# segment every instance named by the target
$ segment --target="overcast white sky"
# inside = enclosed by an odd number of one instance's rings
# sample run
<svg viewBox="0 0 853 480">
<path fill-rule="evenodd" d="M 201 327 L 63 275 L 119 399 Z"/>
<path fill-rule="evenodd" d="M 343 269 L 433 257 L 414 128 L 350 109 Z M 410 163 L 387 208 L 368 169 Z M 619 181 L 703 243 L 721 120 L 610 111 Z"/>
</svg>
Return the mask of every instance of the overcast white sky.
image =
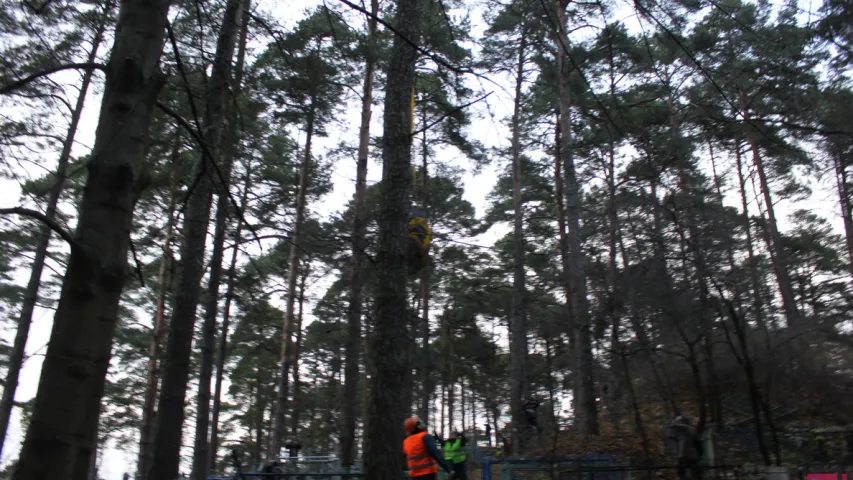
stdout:
<svg viewBox="0 0 853 480">
<path fill-rule="evenodd" d="M 471 126 L 470 134 L 488 146 L 495 146 L 506 143 L 508 132 L 498 123 L 510 113 L 512 100 L 505 93 L 511 89 L 508 83 L 498 78 L 499 83 L 506 85 L 506 90 L 478 83 L 471 85 L 495 90 L 486 103 L 472 109 L 482 117 Z M 476 207 L 479 216 L 484 212 L 486 195 L 490 192 L 496 180 L 495 165 L 485 169 L 478 175 L 473 175 L 468 161 L 447 151 L 439 161 L 465 167 L 468 172 L 464 177 L 466 199 Z M 355 158 L 351 161 L 335 163 L 332 179 L 335 190 L 321 202 L 310 207 L 313 212 L 324 215 L 340 210 L 352 196 L 354 190 Z M 323 4 L 320 0 L 262 0 L 255 5 L 259 10 L 271 12 L 287 26 L 295 24 L 306 9 Z M 94 137 L 101 96 L 90 93 L 82 119 L 73 155 L 78 156 L 86 154 L 94 142 Z M 134 472 L 136 459 L 135 453 L 108 449 L 103 456 L 100 473 L 101 479 L 120 480 L 124 472 Z M 44 351 L 51 329 L 52 311 L 37 308 L 27 347 L 27 355 Z M 324 148 L 337 145 L 342 138 L 356 138 L 359 119 L 359 106 L 354 100 L 339 128 L 329 137 L 317 141 L 318 152 L 322 154 Z M 831 219 L 836 227 L 841 228 L 831 183 L 820 187 L 812 200 L 797 206 L 810 208 Z M 33 397 L 36 392 L 42 357 L 32 355 L 25 364 L 16 397 L 18 401 L 25 401 Z M 2 459 L 4 464 L 17 457 L 22 438 L 19 415 L 15 414 Z M 0 180 L 0 207 L 16 206 L 21 198 L 17 182 Z M 627 3 L 610 20 L 620 19 L 636 29 L 636 22 Z M 473 24 L 472 35 L 476 38 L 483 32 L 483 24 L 476 10 L 472 16 Z M 376 182 L 382 177 L 377 164 L 371 164 L 368 175 L 369 181 Z M 373 135 L 381 131 L 381 108 L 373 114 Z M 476 240 L 479 244 L 491 245 L 501 232 L 494 232 Z M 10 343 L 15 333 L 11 326 L 1 333 Z M 21 283 L 25 284 L 28 271 L 21 278 Z M 782 213 L 791 209 L 782 204 Z M 811 8 L 815 11 L 819 6 L 817 1 Z M 184 454 L 188 454 L 191 447 L 186 447 Z M 322 290 L 311 294 L 319 296 Z M 182 471 L 190 472 L 186 466 Z M 328 0 L 331 6 L 335 0 Z"/>
</svg>

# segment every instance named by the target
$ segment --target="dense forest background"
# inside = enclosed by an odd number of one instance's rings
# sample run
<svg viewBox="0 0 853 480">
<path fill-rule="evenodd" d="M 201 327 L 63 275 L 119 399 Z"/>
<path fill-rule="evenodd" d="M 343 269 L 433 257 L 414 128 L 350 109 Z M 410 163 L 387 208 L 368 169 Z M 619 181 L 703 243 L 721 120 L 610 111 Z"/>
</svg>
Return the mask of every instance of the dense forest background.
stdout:
<svg viewBox="0 0 853 480">
<path fill-rule="evenodd" d="M 0 0 L 0 262 L 1 474 L 11 478 L 116 478 L 126 471 L 140 480 L 228 471 L 231 448 L 258 463 L 297 439 L 306 454 L 339 456 L 344 465 L 361 464 L 372 480 L 397 475 L 402 417 L 417 413 L 442 437 L 457 429 L 516 455 L 614 453 L 625 459 L 665 462 L 660 427 L 679 414 L 691 415 L 701 432 L 715 432 L 718 462 L 776 464 L 839 460 L 853 456 L 851 303 L 853 299 L 853 90 L 853 7 L 847 2 L 704 0 L 436 0 L 287 2 L 130 0 Z M 406 214 L 412 205 L 424 208 L 434 233 L 428 266 L 416 273 L 405 271 Z M 539 402 L 537 430 L 522 407 L 531 396 Z"/>
</svg>

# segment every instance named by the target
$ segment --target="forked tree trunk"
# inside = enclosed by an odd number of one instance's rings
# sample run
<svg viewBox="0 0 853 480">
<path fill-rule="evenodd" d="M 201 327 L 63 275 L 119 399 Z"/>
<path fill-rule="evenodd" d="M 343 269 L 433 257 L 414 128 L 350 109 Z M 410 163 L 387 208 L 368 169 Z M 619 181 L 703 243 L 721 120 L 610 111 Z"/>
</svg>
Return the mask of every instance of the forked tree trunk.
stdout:
<svg viewBox="0 0 853 480">
<path fill-rule="evenodd" d="M 7 432 L 15 402 L 14 398 L 18 385 L 20 372 L 24 362 L 25 350 L 33 315 L 38 299 L 42 275 L 52 232 L 48 226 L 42 225 L 39 232 L 29 279 L 23 296 L 16 334 L 8 359 L 9 363 L 0 404 L 0 454 L 2 454 Z M 54 219 L 67 172 L 72 148 L 94 70 L 89 68 L 83 74 L 78 97 L 71 115 L 67 132 L 57 164 L 54 183 L 48 194 L 45 216 L 50 220 Z M 111 14 L 113 6 L 112 2 L 106 2 L 104 11 L 92 41 L 92 46 L 87 59 L 87 63 L 94 63 L 105 32 L 107 21 Z"/>
<path fill-rule="evenodd" d="M 127 276 L 127 258 L 135 204 L 145 183 L 144 160 L 152 111 L 164 80 L 158 68 L 169 0 L 122 0 L 112 54 L 106 69 L 106 81 L 92 156 L 88 163 L 88 176 L 79 210 L 78 223 L 43 365 L 32 416 L 14 476 L 18 479 L 84 480 L 88 472 L 90 460 L 96 449 L 98 419 L 107 370 L 109 365 L 120 297 Z"/>
<path fill-rule="evenodd" d="M 396 2 L 397 10 L 394 24 L 399 35 L 395 37 L 390 53 L 386 89 L 382 140 L 383 176 L 380 191 L 379 224 L 375 310 L 368 351 L 369 393 L 365 433 L 364 477 L 373 480 L 398 480 L 404 468 L 404 459 L 400 451 L 403 439 L 402 425 L 407 407 L 404 402 L 406 373 L 410 370 L 408 344 L 399 340 L 408 336 L 408 322 L 402 321 L 410 315 L 407 306 L 406 226 L 407 222 L 406 198 L 410 187 L 411 163 L 411 122 L 410 101 L 414 80 L 417 51 L 408 41 L 420 42 L 422 0 L 401 0 Z"/>
<path fill-rule="evenodd" d="M 359 393 L 361 329 L 363 306 L 363 270 L 365 266 L 366 232 L 366 180 L 369 154 L 370 126 L 374 75 L 376 60 L 376 38 L 378 7 L 378 0 L 371 0 L 371 15 L 368 19 L 368 33 L 362 101 L 361 122 L 359 141 L 352 241 L 352 255 L 350 275 L 350 294 L 347 315 L 347 338 L 345 346 L 346 357 L 344 391 L 342 411 L 341 456 L 343 468 L 351 468 L 355 460 L 357 412 Z"/>
<path fill-rule="evenodd" d="M 286 308 L 282 337 L 282 354 L 279 368 L 276 403 L 273 405 L 274 415 L 268 454 L 268 460 L 275 461 L 279 456 L 286 427 L 285 420 L 289 390 L 289 372 L 295 360 L 293 338 L 295 330 L 295 317 L 294 313 L 296 300 L 297 284 L 299 278 L 300 262 L 300 245 L 307 201 L 307 193 L 311 164 L 312 142 L 314 133 L 315 117 L 314 99 L 312 96 L 308 114 L 306 128 L 306 140 L 303 159 L 300 174 L 300 183 L 296 206 L 296 216 L 293 229 L 291 246 L 289 256 L 287 285 Z"/>
<path fill-rule="evenodd" d="M 217 163 L 229 85 L 232 62 L 242 19 L 243 0 L 228 0 L 219 34 L 207 96 L 207 107 L 204 120 L 204 133 L 205 149 L 194 166 L 192 178 L 194 188 L 189 196 L 183 225 L 183 241 L 181 247 L 181 272 L 174 300 L 161 397 L 159 401 L 154 458 L 149 479 L 169 479 L 178 477 L 182 431 L 185 418 L 185 399 L 188 385 L 194 328 L 201 291 L 201 281 L 204 271 L 206 241 L 215 179 L 224 181 L 226 172 L 220 172 Z M 204 460 L 198 466 L 202 472 L 206 467 L 207 457 L 204 448 Z M 201 442 L 207 442 L 206 427 Z"/>
<path fill-rule="evenodd" d="M 568 48 L 568 0 L 556 0 L 559 28 L 557 45 L 560 93 L 561 146 L 560 151 L 564 166 L 566 207 L 570 260 L 571 295 L 569 299 L 570 308 L 575 327 L 573 334 L 576 338 L 575 345 L 577 374 L 574 389 L 575 405 L 578 433 L 583 437 L 599 434 L 598 418 L 592 349 L 592 339 L 587 291 L 584 256 L 580 226 L 581 209 L 580 202 L 580 186 L 577 176 L 573 153 L 573 139 L 571 125 L 571 88 L 569 74 L 569 59 L 563 48 Z"/>
</svg>

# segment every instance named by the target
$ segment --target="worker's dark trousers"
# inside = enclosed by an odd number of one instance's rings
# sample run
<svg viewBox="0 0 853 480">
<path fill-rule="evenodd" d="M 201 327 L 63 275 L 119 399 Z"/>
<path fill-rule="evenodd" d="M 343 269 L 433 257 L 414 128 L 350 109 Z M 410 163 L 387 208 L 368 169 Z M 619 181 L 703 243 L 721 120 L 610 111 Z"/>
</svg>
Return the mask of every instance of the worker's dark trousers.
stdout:
<svg viewBox="0 0 853 480">
<path fill-rule="evenodd" d="M 453 464 L 454 473 L 456 474 L 456 480 L 468 480 L 467 473 L 467 469 L 466 462 L 457 463 Z"/>
</svg>

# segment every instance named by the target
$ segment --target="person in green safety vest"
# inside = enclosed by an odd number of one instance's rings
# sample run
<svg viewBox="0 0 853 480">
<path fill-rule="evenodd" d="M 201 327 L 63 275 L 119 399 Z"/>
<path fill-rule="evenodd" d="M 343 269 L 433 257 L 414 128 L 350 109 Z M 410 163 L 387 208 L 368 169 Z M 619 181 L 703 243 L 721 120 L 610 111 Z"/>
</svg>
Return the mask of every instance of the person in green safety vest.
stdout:
<svg viewBox="0 0 853 480">
<path fill-rule="evenodd" d="M 459 432 L 455 432 L 451 438 L 444 442 L 443 448 L 445 458 L 452 463 L 456 479 L 461 480 L 467 480 L 466 455 L 464 448 L 467 444 L 467 440 L 463 434 Z"/>
</svg>

